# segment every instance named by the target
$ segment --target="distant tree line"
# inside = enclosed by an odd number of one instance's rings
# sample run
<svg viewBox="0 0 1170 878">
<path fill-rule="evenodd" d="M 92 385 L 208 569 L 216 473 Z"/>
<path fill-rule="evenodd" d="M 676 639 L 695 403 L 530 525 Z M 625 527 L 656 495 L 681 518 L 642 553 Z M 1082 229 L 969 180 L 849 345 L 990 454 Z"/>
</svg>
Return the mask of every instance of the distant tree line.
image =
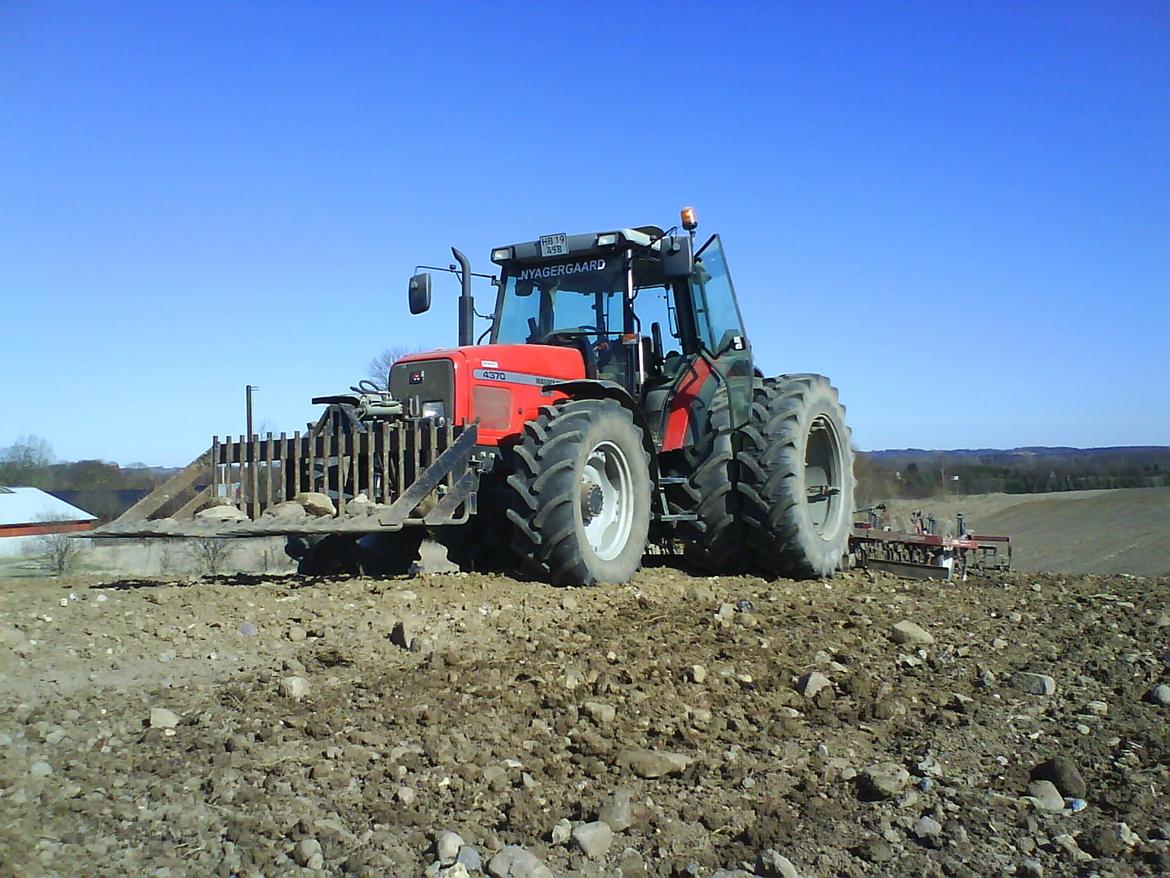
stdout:
<svg viewBox="0 0 1170 878">
<path fill-rule="evenodd" d="M 949 494 L 1003 493 L 1016 494 L 1120 488 L 1158 487 L 1170 485 L 1170 447 L 1134 447 L 1093 449 L 1047 448 L 939 452 L 913 449 L 895 451 L 859 452 L 855 464 L 859 503 L 864 505 L 884 499 L 917 499 Z"/>
<path fill-rule="evenodd" d="M 121 467 L 115 463 L 98 460 L 85 460 L 73 462 L 55 462 L 51 445 L 42 438 L 35 436 L 22 436 L 11 445 L 0 450 L 0 486 L 36 487 L 51 493 L 67 493 L 69 502 L 104 520 L 115 518 L 133 503 L 135 497 L 153 488 L 166 478 L 166 471 L 156 471 L 140 465 Z"/>
</svg>

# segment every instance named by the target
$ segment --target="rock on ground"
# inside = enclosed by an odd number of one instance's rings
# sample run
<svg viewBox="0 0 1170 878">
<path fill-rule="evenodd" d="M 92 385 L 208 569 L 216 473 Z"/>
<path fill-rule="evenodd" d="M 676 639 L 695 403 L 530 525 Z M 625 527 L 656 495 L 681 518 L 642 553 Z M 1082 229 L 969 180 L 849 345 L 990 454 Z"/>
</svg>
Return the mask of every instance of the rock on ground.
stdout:
<svg viewBox="0 0 1170 878">
<path fill-rule="evenodd" d="M 822 690 L 831 689 L 832 683 L 828 677 L 817 671 L 810 671 L 801 676 L 797 683 L 797 691 L 807 698 L 815 698 Z"/>
<path fill-rule="evenodd" d="M 469 845 L 464 845 L 457 854 L 456 861 L 462 865 L 470 872 L 478 872 L 482 871 L 482 863 L 480 855 L 476 848 Z"/>
<path fill-rule="evenodd" d="M 560 819 L 552 828 L 550 835 L 551 842 L 555 845 L 559 845 L 567 843 L 571 837 L 573 828 L 571 822 L 567 819 Z"/>
<path fill-rule="evenodd" d="M 336 505 L 328 495 L 318 492 L 304 492 L 296 495 L 292 501 L 300 505 L 310 515 L 320 517 L 337 515 Z"/>
<path fill-rule="evenodd" d="M 234 506 L 216 505 L 207 508 L 195 514 L 195 518 L 205 521 L 214 522 L 240 522 L 249 520 L 247 515 L 242 511 Z"/>
<path fill-rule="evenodd" d="M 768 849 L 761 853 L 757 861 L 756 870 L 760 878 L 800 878 L 799 872 L 790 860 L 773 849 Z"/>
<path fill-rule="evenodd" d="M 302 504 L 292 501 L 275 503 L 267 507 L 262 515 L 263 518 L 275 519 L 282 521 L 300 521 L 305 519 L 308 514 L 305 508 Z"/>
<path fill-rule="evenodd" d="M 300 699 L 306 697 L 310 691 L 310 685 L 306 678 L 299 676 L 288 676 L 280 679 L 279 684 L 279 690 L 281 694 L 287 697 L 295 699 Z"/>
<path fill-rule="evenodd" d="M 683 772 L 692 760 L 685 755 L 673 752 L 644 749 L 630 749 L 621 752 L 618 757 L 618 764 L 628 768 L 640 777 L 651 779 Z"/>
<path fill-rule="evenodd" d="M 156 707 L 151 709 L 149 719 L 149 724 L 151 728 L 164 729 L 173 729 L 180 723 L 180 717 L 169 709 Z"/>
<path fill-rule="evenodd" d="M 598 819 L 605 822 L 615 832 L 621 832 L 630 828 L 633 824 L 633 791 L 627 788 L 623 788 L 613 792 L 602 805 L 598 813 Z"/>
<path fill-rule="evenodd" d="M 616 716 L 616 709 L 611 705 L 594 701 L 588 701 L 584 703 L 585 709 L 596 722 L 603 725 L 613 722 Z"/>
<path fill-rule="evenodd" d="M 1028 672 L 1017 672 L 1011 678 L 1012 684 L 1016 689 L 1034 695 L 1053 695 L 1056 690 L 1056 682 L 1052 676 Z"/>
<path fill-rule="evenodd" d="M 1035 780 L 1046 780 L 1053 783 L 1063 796 L 1071 798 L 1084 798 L 1087 794 L 1087 785 L 1076 764 L 1071 758 L 1065 755 L 1057 755 L 1032 768 L 1031 777 Z"/>
<path fill-rule="evenodd" d="M 901 764 L 890 762 L 884 762 L 871 765 L 863 769 L 857 778 L 858 787 L 863 798 L 870 799 L 884 799 L 893 797 L 902 791 L 910 781 L 910 774 Z"/>
<path fill-rule="evenodd" d="M 403 619 L 395 622 L 389 638 L 391 642 L 402 649 L 413 650 L 418 640 L 418 626 L 414 619 Z"/>
<path fill-rule="evenodd" d="M 1028 795 L 1034 799 L 1037 807 L 1045 811 L 1062 811 L 1065 805 L 1064 798 L 1054 784 L 1047 780 L 1036 780 L 1028 784 Z"/>
<path fill-rule="evenodd" d="M 908 620 L 901 620 L 893 626 L 891 636 L 895 643 L 902 644 L 916 644 L 927 645 L 935 643 L 932 635 L 916 623 Z"/>
<path fill-rule="evenodd" d="M 938 836 L 942 832 L 942 827 L 940 823 L 932 817 L 924 815 L 915 822 L 912 828 L 912 832 L 917 838 L 922 839 Z"/>
<path fill-rule="evenodd" d="M 573 840 L 586 856 L 595 859 L 603 857 L 608 853 L 613 841 L 613 830 L 608 824 L 602 821 L 596 821 L 577 826 L 572 832 Z"/>
<path fill-rule="evenodd" d="M 53 773 L 52 765 L 48 762 L 43 760 L 39 760 L 32 763 L 29 770 L 29 774 L 34 777 L 47 777 Z"/>
<path fill-rule="evenodd" d="M 450 831 L 444 831 L 438 835 L 435 844 L 436 854 L 440 863 L 454 863 L 465 843 L 462 837 L 457 833 Z"/>
<path fill-rule="evenodd" d="M 495 878 L 553 878 L 553 873 L 543 862 L 532 853 L 521 847 L 513 845 L 509 845 L 500 850 L 488 863 L 488 872 Z"/>
<path fill-rule="evenodd" d="M 294 858 L 300 865 L 310 869 L 321 869 L 325 866 L 321 843 L 316 838 L 308 838 L 300 841 L 294 848 Z"/>
</svg>

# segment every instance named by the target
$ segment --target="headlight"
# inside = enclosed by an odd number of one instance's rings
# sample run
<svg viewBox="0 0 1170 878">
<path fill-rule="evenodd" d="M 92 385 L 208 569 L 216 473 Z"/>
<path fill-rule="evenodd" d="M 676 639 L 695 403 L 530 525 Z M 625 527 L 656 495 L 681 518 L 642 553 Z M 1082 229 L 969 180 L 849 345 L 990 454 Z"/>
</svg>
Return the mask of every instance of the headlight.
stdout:
<svg viewBox="0 0 1170 878">
<path fill-rule="evenodd" d="M 426 402 L 422 405 L 421 414 L 421 418 L 440 419 L 445 417 L 445 407 L 443 401 L 432 401 Z"/>
</svg>

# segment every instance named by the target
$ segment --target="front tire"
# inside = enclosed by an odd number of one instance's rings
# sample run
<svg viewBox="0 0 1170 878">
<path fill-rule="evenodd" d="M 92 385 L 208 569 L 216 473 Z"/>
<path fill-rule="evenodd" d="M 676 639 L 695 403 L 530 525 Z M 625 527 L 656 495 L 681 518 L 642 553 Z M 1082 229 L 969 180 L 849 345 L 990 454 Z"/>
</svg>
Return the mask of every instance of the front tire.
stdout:
<svg viewBox="0 0 1170 878">
<path fill-rule="evenodd" d="M 640 567 L 647 542 L 651 502 L 650 459 L 644 447 L 642 434 L 629 411 L 613 399 L 570 401 L 543 408 L 536 419 L 525 424 L 522 440 L 514 449 L 514 470 L 507 480 L 512 499 L 506 516 L 513 526 L 512 549 L 526 577 L 562 585 L 593 585 L 599 582 L 626 583 Z"/>
<path fill-rule="evenodd" d="M 360 538 L 343 534 L 332 534 L 316 539 L 301 537 L 290 537 L 286 542 L 286 553 L 298 560 L 298 574 L 310 576 L 335 576 L 344 575 L 393 576 L 407 574 L 419 557 L 419 550 L 424 534 L 421 528 L 408 528 L 397 532 L 381 534 L 373 533 Z"/>
<path fill-rule="evenodd" d="M 757 568 L 769 575 L 796 578 L 830 577 L 841 567 L 847 557 L 854 498 L 853 456 L 844 408 L 827 377 L 803 373 L 764 381 L 758 405 L 754 407 L 756 427 L 763 440 L 763 450 L 757 461 L 765 479 L 759 492 L 766 514 L 747 518 Z"/>
</svg>

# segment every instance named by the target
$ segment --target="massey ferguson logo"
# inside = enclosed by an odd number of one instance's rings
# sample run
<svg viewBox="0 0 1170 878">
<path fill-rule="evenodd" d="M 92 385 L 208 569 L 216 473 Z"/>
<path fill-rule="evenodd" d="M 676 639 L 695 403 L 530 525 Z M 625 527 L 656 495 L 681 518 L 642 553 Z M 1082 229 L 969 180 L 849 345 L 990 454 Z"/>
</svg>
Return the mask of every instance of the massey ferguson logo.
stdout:
<svg viewBox="0 0 1170 878">
<path fill-rule="evenodd" d="M 607 264 L 605 259 L 594 259 L 579 262 L 522 269 L 519 275 L 519 280 L 532 280 L 599 271 L 605 270 Z"/>
<path fill-rule="evenodd" d="M 409 373 L 408 383 L 411 385 L 417 385 L 422 383 L 425 377 L 425 370 L 417 370 Z"/>
</svg>

